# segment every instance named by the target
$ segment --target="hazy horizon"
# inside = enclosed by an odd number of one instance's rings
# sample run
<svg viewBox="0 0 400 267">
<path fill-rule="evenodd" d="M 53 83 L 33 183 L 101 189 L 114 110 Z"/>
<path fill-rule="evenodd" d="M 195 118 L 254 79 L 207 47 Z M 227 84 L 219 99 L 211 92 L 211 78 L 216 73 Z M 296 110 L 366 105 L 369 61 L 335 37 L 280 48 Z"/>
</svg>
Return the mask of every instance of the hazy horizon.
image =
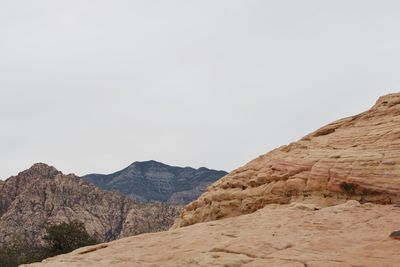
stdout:
<svg viewBox="0 0 400 267">
<path fill-rule="evenodd" d="M 136 161 L 156 160 L 170 165 L 198 167 L 230 171 L 275 148 L 294 141 L 332 121 L 363 112 L 374 104 L 378 96 L 399 91 L 400 46 L 400 1 L 344 1 L 324 2 L 315 0 L 295 1 L 240 1 L 232 0 L 210 1 L 75 1 L 25 1 L 0 2 L 0 163 L 0 179 L 5 179 L 39 162 L 47 163 L 66 173 L 81 175 L 92 173 L 112 173 Z"/>
</svg>

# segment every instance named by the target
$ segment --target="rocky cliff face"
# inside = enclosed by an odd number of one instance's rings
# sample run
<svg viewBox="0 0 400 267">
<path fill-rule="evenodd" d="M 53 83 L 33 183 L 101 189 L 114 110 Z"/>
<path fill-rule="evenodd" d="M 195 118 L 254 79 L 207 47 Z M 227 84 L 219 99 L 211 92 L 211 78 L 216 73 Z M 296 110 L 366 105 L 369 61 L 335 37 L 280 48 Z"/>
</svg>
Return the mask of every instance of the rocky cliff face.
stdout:
<svg viewBox="0 0 400 267">
<path fill-rule="evenodd" d="M 171 206 L 163 204 L 143 204 L 127 198 L 118 193 L 104 191 L 86 182 L 72 174 L 66 176 L 54 168 L 43 164 L 35 164 L 29 169 L 9 178 L 0 185 L 0 245 L 12 242 L 16 239 L 21 239 L 27 242 L 40 242 L 44 232 L 44 227 L 49 224 L 73 220 L 84 222 L 89 233 L 105 241 L 111 240 L 121 237 L 143 233 L 164 230 L 168 228 L 181 210 L 179 206 Z"/>
<path fill-rule="evenodd" d="M 53 168 L 48 166 L 44 164 L 35 164 L 29 169 L 25 171 L 14 177 L 12 177 L 1 183 L 0 184 L 0 216 L 2 216 L 8 209 L 12 203 L 22 192 L 28 188 L 34 178 L 41 177 L 45 177 L 49 179 L 53 179 L 57 175 L 62 173 Z"/>
<path fill-rule="evenodd" d="M 90 182 L 103 189 L 108 190 L 115 190 L 133 199 L 138 199 L 142 201 L 155 201 L 166 202 L 176 204 L 187 204 L 200 196 L 205 190 L 207 186 L 219 179 L 228 173 L 221 171 L 217 171 L 204 168 L 195 169 L 188 167 L 184 168 L 171 166 L 155 161 L 148 161 L 144 162 L 136 162 L 124 169 L 115 173 L 109 175 L 93 174 L 84 176 L 83 179 Z"/>
<path fill-rule="evenodd" d="M 215 183 L 197 200 L 189 204 L 173 227 L 177 227 L 250 213 L 272 203 L 285 204 L 295 201 L 318 203 L 322 205 L 330 205 L 343 202 L 348 199 L 354 199 L 363 203 L 368 202 L 385 204 L 398 203 L 400 199 L 400 94 L 392 94 L 380 98 L 370 110 L 355 116 L 339 120 L 317 130 L 298 141 L 274 150 L 253 160 L 244 166 L 237 169 Z"/>
</svg>

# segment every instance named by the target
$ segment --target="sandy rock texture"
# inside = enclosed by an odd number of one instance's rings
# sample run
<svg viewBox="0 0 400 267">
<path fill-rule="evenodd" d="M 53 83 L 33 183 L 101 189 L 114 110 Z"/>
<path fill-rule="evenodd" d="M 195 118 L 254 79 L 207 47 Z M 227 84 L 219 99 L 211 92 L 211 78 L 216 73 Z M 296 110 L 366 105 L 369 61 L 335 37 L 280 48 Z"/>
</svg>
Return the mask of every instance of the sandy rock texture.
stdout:
<svg viewBox="0 0 400 267">
<path fill-rule="evenodd" d="M 96 236 L 99 240 L 108 241 L 118 238 L 142 233 L 159 231 L 168 229 L 181 211 L 181 207 L 162 204 L 143 204 L 124 197 L 120 193 L 104 191 L 84 181 L 73 174 L 65 175 L 53 167 L 39 163 L 0 184 L 0 246 L 4 244 L 11 244 L 18 240 L 31 243 L 41 243 L 47 225 L 68 221 L 77 220 L 83 222 L 88 232 Z"/>
<path fill-rule="evenodd" d="M 295 202 L 310 202 L 325 206 L 342 203 L 350 198 L 363 202 L 370 202 L 384 204 L 399 203 L 400 196 L 400 94 L 391 94 L 380 98 L 370 110 L 355 116 L 339 120 L 319 129 L 296 142 L 283 146 L 257 158 L 242 167 L 238 168 L 209 187 L 207 191 L 196 200 L 186 206 L 185 210 L 174 224 L 174 228 L 190 225 L 201 222 L 209 221 L 251 213 L 271 203 L 284 204 Z"/>
<path fill-rule="evenodd" d="M 277 266 L 282 267 L 335 267 L 358 266 L 369 267 L 398 266 L 400 259 L 400 241 L 390 238 L 389 235 L 400 228 L 400 208 L 393 205 L 383 205 L 367 203 L 362 205 L 356 201 L 349 201 L 343 204 L 322 208 L 314 204 L 294 203 L 287 205 L 272 204 L 251 214 L 211 222 L 201 223 L 160 233 L 144 234 L 94 246 L 79 249 L 71 253 L 48 259 L 41 263 L 28 265 L 32 267 L 86 267 L 95 266 L 104 267 L 113 266 L 118 267 L 175 266 L 217 266 L 234 267 L 238 266 L 253 267 Z"/>
</svg>

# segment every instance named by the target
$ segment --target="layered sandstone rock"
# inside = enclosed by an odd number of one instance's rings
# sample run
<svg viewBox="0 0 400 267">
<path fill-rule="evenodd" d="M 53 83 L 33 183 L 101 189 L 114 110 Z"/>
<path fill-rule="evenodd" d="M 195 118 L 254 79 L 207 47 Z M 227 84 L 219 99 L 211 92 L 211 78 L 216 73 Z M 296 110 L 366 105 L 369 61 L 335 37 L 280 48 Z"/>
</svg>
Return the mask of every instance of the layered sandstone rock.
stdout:
<svg viewBox="0 0 400 267">
<path fill-rule="evenodd" d="M 11 177 L 0 185 L 0 246 L 4 244 L 11 244 L 16 240 L 20 240 L 34 244 L 42 241 L 46 225 L 75 220 L 83 222 L 89 233 L 96 236 L 99 240 L 107 241 L 126 236 L 168 229 L 181 210 L 180 206 L 171 206 L 163 204 L 143 204 L 124 197 L 120 193 L 104 191 L 84 181 L 73 174 L 65 175 L 56 169 L 45 164 L 35 164 L 29 169 L 20 173 L 16 176 Z"/>
<path fill-rule="evenodd" d="M 292 267 L 396 266 L 400 261 L 399 247 L 400 241 L 389 237 L 390 233 L 399 229 L 400 208 L 389 205 L 365 204 L 361 205 L 356 201 L 351 201 L 344 204 L 319 209 L 316 205 L 298 203 L 291 205 L 270 205 L 251 214 L 212 222 L 202 223 L 165 232 L 140 235 L 90 247 L 81 248 L 71 253 L 48 259 L 43 262 L 31 265 L 33 267 L 110 267 L 133 267 L 160 266 L 169 267 L 204 266 L 226 266 L 263 267 L 267 266 Z"/>
<path fill-rule="evenodd" d="M 186 210 L 175 223 L 174 227 L 186 226 L 192 224 L 251 213 L 271 203 L 285 204 L 295 201 L 316 202 L 322 205 L 330 205 L 340 203 L 348 199 L 355 199 L 361 202 L 369 202 L 387 204 L 398 202 L 400 197 L 400 94 L 392 94 L 380 98 L 370 110 L 355 116 L 336 121 L 306 136 L 297 142 L 281 147 L 261 156 L 242 167 L 235 170 L 209 187 L 207 191 L 200 198 L 186 206 Z"/>
</svg>

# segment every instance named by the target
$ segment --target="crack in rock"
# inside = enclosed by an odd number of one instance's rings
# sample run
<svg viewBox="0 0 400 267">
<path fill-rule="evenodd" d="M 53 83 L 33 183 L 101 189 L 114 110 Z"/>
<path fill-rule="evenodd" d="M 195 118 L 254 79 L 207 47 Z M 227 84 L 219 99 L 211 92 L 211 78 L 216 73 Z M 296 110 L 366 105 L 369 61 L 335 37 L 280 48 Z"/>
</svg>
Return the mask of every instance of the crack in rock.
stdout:
<svg viewBox="0 0 400 267">
<path fill-rule="evenodd" d="M 103 249 L 108 247 L 108 245 L 104 245 L 106 244 L 90 248 L 84 251 L 78 253 L 79 255 L 86 254 Z"/>
<path fill-rule="evenodd" d="M 241 254 L 246 256 L 250 258 L 264 258 L 253 254 L 242 252 L 235 251 L 227 249 L 221 248 L 213 248 L 213 249 L 209 251 L 212 252 L 218 252 L 223 253 L 238 254 L 240 255 Z"/>
</svg>

